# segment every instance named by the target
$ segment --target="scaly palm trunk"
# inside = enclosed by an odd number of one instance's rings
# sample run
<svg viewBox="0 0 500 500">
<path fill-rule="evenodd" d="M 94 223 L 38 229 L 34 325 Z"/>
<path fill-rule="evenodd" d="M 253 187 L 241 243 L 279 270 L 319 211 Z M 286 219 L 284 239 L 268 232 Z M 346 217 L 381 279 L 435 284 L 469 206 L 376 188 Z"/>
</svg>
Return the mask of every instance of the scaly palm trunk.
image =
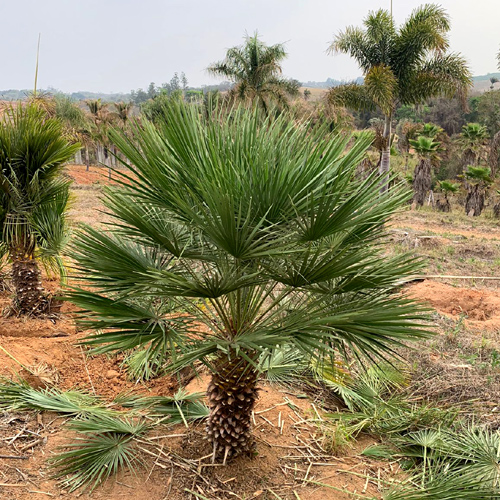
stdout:
<svg viewBox="0 0 500 500">
<path fill-rule="evenodd" d="M 255 369 L 246 359 L 234 353 L 230 357 L 225 355 L 220 356 L 207 391 L 207 395 L 210 412 L 207 425 L 207 432 L 213 446 L 213 461 L 217 457 L 223 458 L 224 464 L 228 458 L 244 454 L 253 454 L 255 447 L 255 443 L 251 433 L 251 416 L 257 397 L 257 383 L 258 373 Z"/>
<path fill-rule="evenodd" d="M 432 182 L 431 173 L 431 163 L 429 159 L 421 159 L 415 170 L 413 183 L 414 197 L 414 202 L 418 207 L 422 207 L 425 201 L 425 197 L 431 187 Z"/>
<path fill-rule="evenodd" d="M 379 172 L 381 185 L 381 192 L 384 192 L 388 190 L 389 177 L 390 167 L 390 147 L 391 129 L 392 115 L 387 115 L 385 118 L 384 132 L 383 133 L 384 143 L 383 148 L 381 152 L 381 160 L 379 168 Z"/>
<path fill-rule="evenodd" d="M 12 268 L 12 284 L 14 289 L 13 310 L 16 314 L 21 315 L 39 316 L 48 312 L 50 304 L 49 300 L 46 295 L 41 280 L 41 274 L 36 260 L 27 258 L 14 258 Z"/>
<path fill-rule="evenodd" d="M 485 202 L 485 190 L 478 184 L 475 185 L 469 184 L 465 207 L 465 211 L 466 215 L 479 216 L 484 208 Z"/>
</svg>

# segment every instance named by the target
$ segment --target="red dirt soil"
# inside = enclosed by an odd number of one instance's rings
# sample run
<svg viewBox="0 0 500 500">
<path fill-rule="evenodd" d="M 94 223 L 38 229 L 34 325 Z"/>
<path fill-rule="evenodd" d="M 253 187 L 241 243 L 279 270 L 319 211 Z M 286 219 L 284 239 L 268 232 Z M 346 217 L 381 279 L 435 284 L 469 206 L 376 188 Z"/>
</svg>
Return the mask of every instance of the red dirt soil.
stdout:
<svg viewBox="0 0 500 500">
<path fill-rule="evenodd" d="M 500 330 L 500 291 L 484 289 L 478 290 L 456 287 L 442 283 L 430 280 L 425 281 L 411 285 L 409 288 L 410 295 L 430 305 L 439 312 L 457 319 L 462 315 L 464 316 L 466 325 L 470 327 L 491 330 Z"/>
</svg>

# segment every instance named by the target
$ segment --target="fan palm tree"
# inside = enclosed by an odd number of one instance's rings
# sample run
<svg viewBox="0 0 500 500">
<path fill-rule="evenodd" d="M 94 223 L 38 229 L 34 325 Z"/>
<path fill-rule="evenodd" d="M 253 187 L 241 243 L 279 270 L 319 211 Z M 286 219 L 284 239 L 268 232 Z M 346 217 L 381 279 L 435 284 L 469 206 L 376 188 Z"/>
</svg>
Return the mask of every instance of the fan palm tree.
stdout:
<svg viewBox="0 0 500 500">
<path fill-rule="evenodd" d="M 414 192 L 414 196 L 413 200 L 417 207 L 423 206 L 427 194 L 431 187 L 432 182 L 431 173 L 431 160 L 433 156 L 435 156 L 441 144 L 428 137 L 420 136 L 415 140 L 409 140 L 410 144 L 418 155 L 420 159 L 419 163 L 415 168 L 413 180 L 412 184 Z"/>
<path fill-rule="evenodd" d="M 487 127 L 477 123 L 468 123 L 462 127 L 462 131 L 460 137 L 460 141 L 463 148 L 463 157 L 466 165 L 470 165 L 477 166 L 480 162 L 484 151 L 484 147 L 487 142 L 489 136 Z"/>
<path fill-rule="evenodd" d="M 12 262 L 12 279 L 14 294 L 12 311 L 18 314 L 38 315 L 49 311 L 50 302 L 43 289 L 37 260 L 41 259 L 50 266 L 54 266 L 62 272 L 63 268 L 59 255 L 67 239 L 66 210 L 69 197 L 69 181 L 60 176 L 63 166 L 79 149 L 79 144 L 72 144 L 65 138 L 62 124 L 54 118 L 48 118 L 46 112 L 36 103 L 24 105 L 20 103 L 5 110 L 1 120 L 0 133 L 0 224 L 2 228 L 1 244 L 7 252 Z"/>
<path fill-rule="evenodd" d="M 437 200 L 436 205 L 437 209 L 443 212 L 451 212 L 451 206 L 449 200 L 448 195 L 456 193 L 459 189 L 459 184 L 455 184 L 448 181 L 439 181 L 439 187 L 444 196 L 444 200 Z"/>
<path fill-rule="evenodd" d="M 268 46 L 259 39 L 257 32 L 253 36 L 246 36 L 245 44 L 228 49 L 225 60 L 214 63 L 208 67 L 208 72 L 213 75 L 226 78 L 235 83 L 229 94 L 238 100 L 247 103 L 256 101 L 264 110 L 266 114 L 273 103 L 282 108 L 288 108 L 289 97 L 295 97 L 299 95 L 300 82 L 283 78 L 281 63 L 287 56 L 283 43 Z"/>
<path fill-rule="evenodd" d="M 166 103 L 165 122 L 133 127 L 128 135 L 113 130 L 111 137 L 132 166 L 133 177 L 121 172 L 122 186 L 107 188 L 106 203 L 116 222 L 109 234 L 89 227 L 78 237 L 73 256 L 87 286 L 70 292 L 68 298 L 82 309 L 81 325 L 99 330 L 86 341 L 99 352 L 123 351 L 145 345 L 150 356 L 169 355 L 171 370 L 179 370 L 201 359 L 212 374 L 207 394 L 210 411 L 207 427 L 214 455 L 223 459 L 243 453 L 253 453 L 254 443 L 251 433 L 251 415 L 257 396 L 257 383 L 261 367 L 278 348 L 294 348 L 320 362 L 332 362 L 337 355 L 376 359 L 386 356 L 402 341 L 426 335 L 416 305 L 393 290 L 420 265 L 407 256 L 383 258 L 380 244 L 384 238 L 387 218 L 408 198 L 402 187 L 380 196 L 376 173 L 365 180 L 355 180 L 356 168 L 373 139 L 369 133 L 361 134 L 348 150 L 349 137 L 338 137 L 306 123 L 299 125 L 283 114 L 275 120 L 263 119 L 258 109 L 233 109 L 228 117 L 204 118 L 197 107 L 173 100 Z"/>
<path fill-rule="evenodd" d="M 420 132 L 421 136 L 433 139 L 436 139 L 439 135 L 443 133 L 445 131 L 440 127 L 432 123 L 425 123 L 422 128 Z"/>
<path fill-rule="evenodd" d="M 397 28 L 391 14 L 384 10 L 370 13 L 363 23 L 365 28 L 349 27 L 337 35 L 330 46 L 330 52 L 348 54 L 358 62 L 364 74 L 364 84 L 351 83 L 332 88 L 327 96 L 333 104 L 345 106 L 354 109 L 380 109 L 385 116 L 383 157 L 379 169 L 382 180 L 382 189 L 387 189 L 387 182 L 390 165 L 390 149 L 392 121 L 394 111 L 398 105 L 413 105 L 425 102 L 429 98 L 445 94 L 450 97 L 458 95 L 465 97 L 468 89 L 472 84 L 471 74 L 463 57 L 457 54 L 448 54 L 448 33 L 450 29 L 449 17 L 441 7 L 431 4 L 416 8 L 403 25 Z"/>
<path fill-rule="evenodd" d="M 468 192 L 465 205 L 465 215 L 480 216 L 485 205 L 486 191 L 492 181 L 489 168 L 480 166 L 468 166 L 468 167 L 465 173 L 466 185 Z"/>
</svg>

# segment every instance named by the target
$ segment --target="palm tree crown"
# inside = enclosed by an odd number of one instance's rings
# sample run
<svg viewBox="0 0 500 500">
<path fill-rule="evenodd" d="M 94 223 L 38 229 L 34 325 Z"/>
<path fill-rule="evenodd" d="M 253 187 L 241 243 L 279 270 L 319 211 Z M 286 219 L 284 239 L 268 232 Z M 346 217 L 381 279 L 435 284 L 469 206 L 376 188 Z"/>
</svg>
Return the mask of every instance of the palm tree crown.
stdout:
<svg viewBox="0 0 500 500">
<path fill-rule="evenodd" d="M 364 83 L 341 85 L 330 90 L 329 99 L 333 104 L 342 105 L 356 109 L 380 109 L 386 117 L 386 124 L 384 134 L 386 141 L 384 154 L 380 169 L 380 174 L 386 176 L 389 169 L 389 159 L 392 115 L 397 105 L 413 105 L 442 94 L 452 97 L 458 94 L 464 97 L 472 82 L 470 72 L 463 57 L 457 54 L 450 54 L 446 52 L 448 48 L 449 17 L 441 7 L 430 4 L 416 8 L 403 25 L 397 28 L 389 11 L 381 10 L 370 13 L 364 22 L 364 29 L 350 26 L 337 35 L 330 46 L 330 52 L 348 54 L 358 62 L 364 74 Z"/>
<path fill-rule="evenodd" d="M 106 203 L 116 222 L 109 234 L 88 227 L 78 239 L 74 255 L 87 288 L 72 292 L 68 298 L 82 308 L 82 325 L 99 330 L 87 341 L 101 352 L 145 347 L 149 355 L 170 355 L 172 370 L 202 360 L 213 374 L 207 395 L 211 411 L 208 428 L 215 454 L 224 457 L 252 451 L 251 412 L 256 399 L 258 374 L 268 357 L 279 348 L 290 347 L 322 362 L 341 355 L 374 358 L 386 355 L 403 340 L 423 335 L 415 305 L 394 291 L 408 273 L 414 273 L 419 264 L 409 257 L 381 258 L 386 218 L 406 200 L 408 192 L 399 189 L 378 197 L 378 180 L 372 176 L 363 181 L 356 180 L 355 171 L 373 137 L 363 133 L 348 150 L 349 137 L 335 137 L 326 130 L 311 130 L 307 123 L 298 126 L 287 116 L 263 120 L 258 109 L 233 109 L 225 120 L 221 115 L 204 118 L 198 107 L 174 100 L 166 103 L 165 122 L 134 127 L 128 136 L 115 130 L 112 138 L 132 166 L 133 178 L 120 171 L 124 185 L 107 189 Z"/>
<path fill-rule="evenodd" d="M 273 102 L 283 108 L 287 107 L 289 98 L 299 95 L 300 84 L 296 81 L 283 78 L 281 63 L 287 56 L 283 43 L 269 46 L 262 42 L 256 32 L 253 36 L 246 36 L 245 43 L 241 46 L 233 47 L 227 51 L 226 58 L 222 61 L 214 63 L 208 67 L 208 72 L 216 76 L 221 76 L 235 82 L 235 86 L 230 93 L 240 101 L 249 102 L 256 100 L 266 112 Z"/>
</svg>

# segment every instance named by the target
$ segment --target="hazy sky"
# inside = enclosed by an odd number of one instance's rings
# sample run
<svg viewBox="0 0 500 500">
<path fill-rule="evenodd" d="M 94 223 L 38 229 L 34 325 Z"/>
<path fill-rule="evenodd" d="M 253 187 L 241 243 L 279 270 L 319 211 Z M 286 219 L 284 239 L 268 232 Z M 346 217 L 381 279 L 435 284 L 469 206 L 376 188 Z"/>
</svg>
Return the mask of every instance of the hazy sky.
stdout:
<svg viewBox="0 0 500 500">
<path fill-rule="evenodd" d="M 169 80 L 175 71 L 185 71 L 191 86 L 217 82 L 204 72 L 208 64 L 224 57 L 227 48 L 241 43 L 245 32 L 259 31 L 265 43 L 285 42 L 289 55 L 284 65 L 285 74 L 301 81 L 323 81 L 327 78 L 350 79 L 360 75 L 357 65 L 346 56 L 328 56 L 325 51 L 334 34 L 348 25 L 359 25 L 368 12 L 380 8 L 390 8 L 390 0 L 108 0 L 0 0 L 0 42 L 4 53 L 0 73 L 0 89 L 29 88 L 33 85 L 38 32 L 42 34 L 40 55 L 39 88 L 54 87 L 67 92 L 82 90 L 110 92 L 128 92 L 131 88 L 146 87 L 151 80 L 159 84 Z M 475 75 L 496 71 L 495 55 L 500 47 L 500 0 L 444 0 L 439 3 L 448 11 L 452 19 L 451 50 L 464 53 Z M 416 0 L 394 0 L 394 16 L 398 22 L 403 21 L 415 7 L 424 2 Z"/>
</svg>

